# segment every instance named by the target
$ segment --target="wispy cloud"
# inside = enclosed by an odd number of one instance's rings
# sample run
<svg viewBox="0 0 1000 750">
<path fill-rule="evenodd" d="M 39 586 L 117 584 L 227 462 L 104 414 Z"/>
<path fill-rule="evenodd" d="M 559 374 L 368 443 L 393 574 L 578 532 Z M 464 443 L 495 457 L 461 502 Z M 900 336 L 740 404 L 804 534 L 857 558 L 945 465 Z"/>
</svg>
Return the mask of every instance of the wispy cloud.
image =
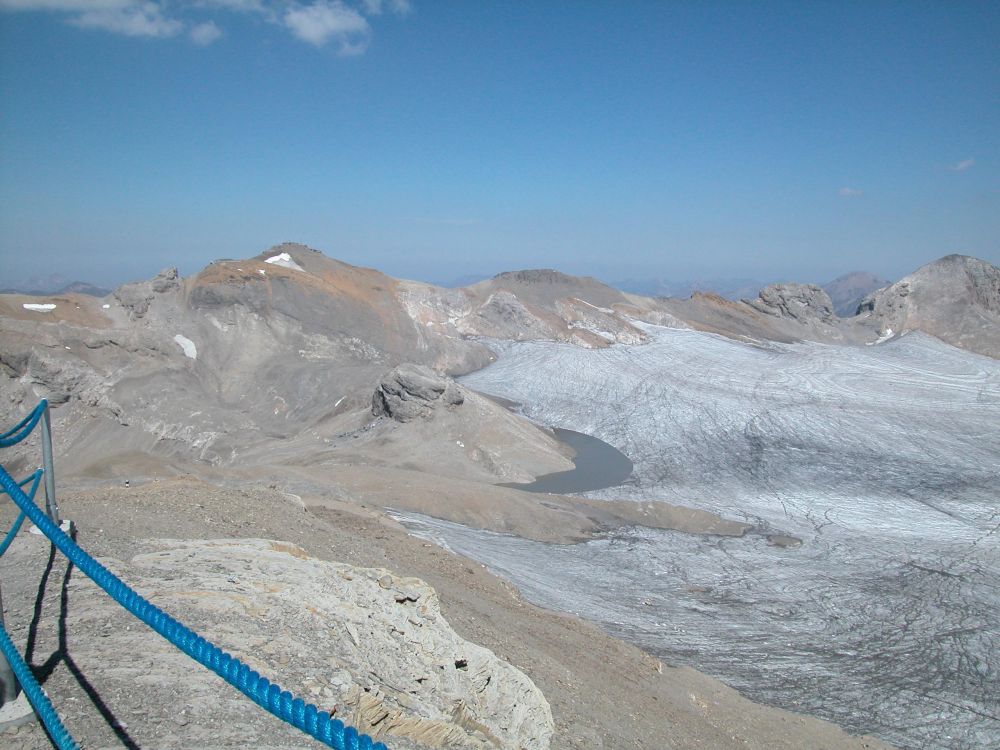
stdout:
<svg viewBox="0 0 1000 750">
<path fill-rule="evenodd" d="M 949 166 L 949 170 L 960 172 L 965 171 L 973 167 L 975 163 L 975 159 L 966 159 L 958 162 L 954 164 Z"/>
<path fill-rule="evenodd" d="M 131 37 L 164 38 L 175 37 L 184 32 L 194 44 L 206 46 L 218 40 L 224 33 L 217 21 L 225 13 L 254 14 L 270 25 L 284 29 L 298 39 L 316 47 L 330 46 L 341 56 L 362 54 L 369 46 L 372 30 L 368 19 L 387 14 L 403 17 L 413 10 L 409 0 L 0 0 L 0 12 L 48 12 L 62 15 L 66 22 L 79 28 L 94 29 Z"/>
<path fill-rule="evenodd" d="M 838 195 L 845 198 L 851 198 L 860 196 L 864 194 L 864 190 L 845 186 L 838 190 Z"/>
<path fill-rule="evenodd" d="M 412 6 L 409 0 L 370 0 L 362 0 L 361 6 L 365 13 L 369 15 L 380 15 L 385 7 L 392 13 L 396 15 L 404 16 L 408 14 L 412 11 Z"/>
<path fill-rule="evenodd" d="M 18 11 L 61 11 L 65 12 L 78 11 L 99 10 L 121 8 L 137 5 L 135 0 L 0 0 L 0 9 Z"/>
<path fill-rule="evenodd" d="M 283 18 L 285 26 L 298 38 L 317 47 L 323 46 L 331 41 L 337 45 L 338 53 L 342 55 L 360 54 L 367 48 L 371 29 L 367 21 L 358 11 L 348 7 L 339 0 L 319 0 L 307 6 L 295 6 L 288 8 Z"/>
<path fill-rule="evenodd" d="M 192 41 L 202 46 L 206 46 L 211 44 L 220 38 L 223 34 L 220 28 L 212 20 L 193 26 L 189 33 Z"/>
<path fill-rule="evenodd" d="M 83 28 L 99 29 L 133 37 L 172 37 L 183 31 L 184 25 L 181 21 L 165 16 L 161 7 L 152 1 L 117 7 L 111 7 L 85 10 L 70 20 L 73 25 Z"/>
</svg>

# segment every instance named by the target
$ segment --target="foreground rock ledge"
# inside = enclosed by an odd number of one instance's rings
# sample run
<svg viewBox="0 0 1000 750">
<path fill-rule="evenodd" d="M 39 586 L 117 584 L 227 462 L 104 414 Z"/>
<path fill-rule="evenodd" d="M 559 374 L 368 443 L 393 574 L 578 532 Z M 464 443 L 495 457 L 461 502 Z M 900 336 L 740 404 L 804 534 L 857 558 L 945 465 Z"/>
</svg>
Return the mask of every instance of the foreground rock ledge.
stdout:
<svg viewBox="0 0 1000 750">
<path fill-rule="evenodd" d="M 384 569 L 361 568 L 314 559 L 294 544 L 259 539 L 190 541 L 148 540 L 128 564 L 108 558 L 102 561 L 152 601 L 258 671 L 335 716 L 395 748 L 432 747 L 548 749 L 554 726 L 547 700 L 527 676 L 486 649 L 459 638 L 441 614 L 436 592 L 420 579 L 396 577 Z M 117 621 L 121 609 L 83 576 L 72 579 L 73 629 L 114 636 L 90 638 L 86 654 L 75 648 L 77 661 L 114 666 L 116 680 L 126 686 L 182 686 L 183 703 L 196 704 L 215 678 L 142 626 L 105 633 L 108 621 Z M 183 730 L 176 737 L 159 737 L 157 747 L 184 747 Z M 152 659 L 122 659 L 121 654 L 148 654 Z"/>
</svg>

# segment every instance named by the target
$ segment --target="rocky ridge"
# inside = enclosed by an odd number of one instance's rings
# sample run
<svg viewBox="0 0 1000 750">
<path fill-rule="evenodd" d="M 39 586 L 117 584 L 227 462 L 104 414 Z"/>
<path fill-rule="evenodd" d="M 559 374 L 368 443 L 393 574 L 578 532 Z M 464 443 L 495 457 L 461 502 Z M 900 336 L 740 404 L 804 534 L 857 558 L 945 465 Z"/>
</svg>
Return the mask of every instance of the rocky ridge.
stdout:
<svg viewBox="0 0 1000 750">
<path fill-rule="evenodd" d="M 393 279 L 377 271 L 344 264 L 304 246 L 285 243 L 246 260 L 218 260 L 188 279 L 169 268 L 147 281 L 124 285 L 104 299 L 78 295 L 34 298 L 0 294 L 0 367 L 4 372 L 2 414 L 12 418 L 40 396 L 64 407 L 58 412 L 60 449 L 72 455 L 68 471 L 91 472 L 111 455 L 155 453 L 164 458 L 227 465 L 254 447 L 353 420 L 371 404 L 372 387 L 392 368 L 407 362 L 450 376 L 478 369 L 494 359 L 487 340 L 554 340 L 592 349 L 647 341 L 642 323 L 703 330 L 743 340 L 794 342 L 802 339 L 845 344 L 873 343 L 908 330 L 923 330 L 958 346 L 1000 357 L 995 267 L 981 261 L 951 255 L 869 298 L 862 315 L 839 321 L 829 297 L 817 286 L 789 284 L 767 286 L 754 301 L 733 302 L 711 294 L 695 294 L 689 300 L 654 299 L 623 293 L 593 279 L 572 277 L 549 269 L 509 272 L 458 290 Z"/>
</svg>

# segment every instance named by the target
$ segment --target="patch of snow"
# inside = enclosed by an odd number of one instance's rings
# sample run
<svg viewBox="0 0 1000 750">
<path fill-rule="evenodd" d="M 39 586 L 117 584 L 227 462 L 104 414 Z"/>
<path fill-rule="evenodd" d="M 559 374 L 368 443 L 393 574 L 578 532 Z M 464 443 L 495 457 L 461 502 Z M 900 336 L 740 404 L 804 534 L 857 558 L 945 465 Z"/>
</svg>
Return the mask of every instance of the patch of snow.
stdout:
<svg viewBox="0 0 1000 750">
<path fill-rule="evenodd" d="M 194 342 L 180 334 L 176 334 L 173 339 L 182 349 L 184 353 L 188 358 L 195 359 L 197 358 L 197 350 Z"/>
<path fill-rule="evenodd" d="M 344 400 L 347 397 L 341 397 L 341 398 L 337 400 L 333 406 L 334 409 L 340 405 Z"/>
<path fill-rule="evenodd" d="M 894 334 L 892 328 L 886 328 L 876 341 L 872 342 L 867 342 L 869 346 L 880 344 L 892 338 Z"/>
<path fill-rule="evenodd" d="M 456 445 L 463 448 L 465 447 L 465 445 L 462 441 L 458 440 L 456 440 Z"/>
<path fill-rule="evenodd" d="M 259 273 L 266 276 L 266 271 L 262 269 L 258 269 L 258 273 Z"/>
<path fill-rule="evenodd" d="M 108 309 L 112 306 L 109 306 L 111 305 L 106 303 L 102 305 L 103 310 L 104 309 Z"/>
<path fill-rule="evenodd" d="M 41 304 L 35 303 L 23 303 L 23 308 L 29 310 L 39 312 L 48 312 L 56 308 L 56 305 L 52 303 Z"/>
<path fill-rule="evenodd" d="M 304 269 L 286 252 L 284 252 L 265 260 L 265 263 L 273 264 L 276 265 L 293 270 L 304 271 Z"/>
<path fill-rule="evenodd" d="M 573 301 L 581 303 L 597 310 L 604 313 L 614 315 L 615 311 L 612 309 L 598 306 L 581 299 L 577 298 L 573 298 Z"/>
</svg>

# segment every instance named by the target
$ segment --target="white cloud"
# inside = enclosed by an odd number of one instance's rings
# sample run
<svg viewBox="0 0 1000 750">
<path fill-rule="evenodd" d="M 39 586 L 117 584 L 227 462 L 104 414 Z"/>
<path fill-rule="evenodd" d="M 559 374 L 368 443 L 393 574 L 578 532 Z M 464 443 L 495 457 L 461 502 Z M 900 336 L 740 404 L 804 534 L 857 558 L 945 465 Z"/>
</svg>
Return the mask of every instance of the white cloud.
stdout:
<svg viewBox="0 0 1000 750">
<path fill-rule="evenodd" d="M 975 159 L 965 159 L 954 164 L 949 167 L 952 171 L 959 171 L 957 172 L 965 171 L 972 167 L 975 163 Z"/>
<path fill-rule="evenodd" d="M 318 47 L 323 46 L 331 40 L 337 44 L 339 54 L 344 55 L 361 54 L 367 47 L 371 27 L 362 15 L 339 0 L 318 0 L 307 6 L 294 6 L 287 9 L 284 18 L 284 25 L 299 39 Z"/>
<path fill-rule="evenodd" d="M 409 14 L 412 10 L 412 6 L 409 0 L 378 0 L 361 0 L 361 6 L 364 12 L 370 15 L 380 15 L 383 11 L 383 6 L 388 6 L 389 11 L 397 15 L 403 16 Z"/>
<path fill-rule="evenodd" d="M 212 21 L 208 21 L 197 25 L 192 28 L 189 33 L 191 39 L 197 44 L 203 46 L 207 46 L 211 44 L 222 36 L 222 30 Z"/>
<path fill-rule="evenodd" d="M 135 5 L 135 0 L 0 0 L 0 9 L 19 11 L 85 11 L 123 8 Z"/>
<path fill-rule="evenodd" d="M 842 197 L 848 198 L 857 197 L 863 195 L 864 191 L 860 189 L 845 186 L 838 190 L 838 195 Z"/>
<path fill-rule="evenodd" d="M 81 28 L 96 29 L 132 37 L 167 38 L 187 33 L 192 41 L 201 45 L 211 44 L 224 34 L 216 21 L 220 13 L 245 13 L 254 15 L 266 22 L 285 29 L 298 39 L 317 47 L 332 44 L 340 56 L 363 54 L 369 45 L 372 29 L 365 16 L 381 16 L 384 12 L 403 17 L 413 11 L 410 0 L 0 0 L 0 11 L 49 12 L 60 14 L 67 23 Z"/>
<path fill-rule="evenodd" d="M 162 8 L 154 2 L 144 2 L 120 7 L 115 7 L 87 10 L 71 19 L 70 23 L 79 27 L 99 29 L 134 37 L 170 37 L 182 32 L 183 22 L 164 16 Z"/>
<path fill-rule="evenodd" d="M 220 8 L 240 12 L 252 12 L 265 14 L 270 11 L 261 0 L 196 0 L 195 7 L 210 8 Z"/>
</svg>

